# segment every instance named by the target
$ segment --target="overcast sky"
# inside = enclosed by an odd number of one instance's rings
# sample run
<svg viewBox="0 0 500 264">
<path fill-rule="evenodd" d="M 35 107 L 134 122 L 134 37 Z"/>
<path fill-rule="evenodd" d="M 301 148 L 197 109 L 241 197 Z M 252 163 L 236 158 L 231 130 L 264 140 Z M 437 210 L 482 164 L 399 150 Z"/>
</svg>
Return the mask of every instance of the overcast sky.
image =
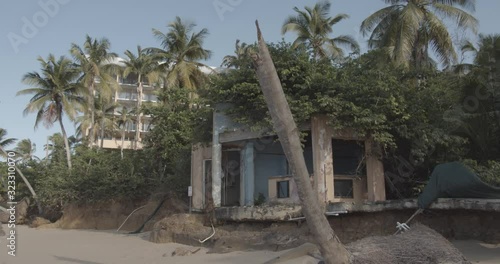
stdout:
<svg viewBox="0 0 500 264">
<path fill-rule="evenodd" d="M 95 38 L 106 37 L 111 41 L 113 51 L 122 56 L 124 51 L 128 49 L 135 52 L 137 44 L 143 47 L 159 46 L 150 29 L 156 28 L 166 32 L 166 25 L 177 16 L 197 23 L 197 30 L 207 27 L 210 33 L 204 46 L 214 52 L 212 58 L 204 63 L 213 66 L 219 66 L 224 56 L 233 53 L 235 39 L 252 44 L 256 39 L 254 21 L 258 19 L 266 41 L 276 42 L 281 40 L 280 28 L 285 18 L 294 13 L 292 9 L 295 5 L 301 8 L 314 5 L 315 0 L 192 0 L 176 1 L 154 0 L 110 0 L 106 1 L 86 0 L 2 0 L 0 4 L 0 62 L 1 68 L 0 127 L 8 130 L 8 136 L 20 139 L 29 138 L 37 144 L 37 155 L 43 158 L 43 149 L 47 136 L 60 131 L 59 126 L 47 129 L 41 125 L 35 132 L 34 127 L 35 113 L 24 117 L 22 112 L 30 98 L 29 96 L 15 96 L 17 91 L 28 88 L 20 82 L 24 73 L 39 70 L 38 56 L 46 57 L 50 53 L 69 56 L 68 52 L 71 43 L 82 44 L 86 33 Z M 375 11 L 385 6 L 383 0 L 334 0 L 332 4 L 331 14 L 346 13 L 350 15 L 350 19 L 340 22 L 334 29 L 334 35 L 349 34 L 357 39 L 366 52 L 366 39 L 358 33 L 361 21 Z M 500 1 L 478 1 L 475 14 L 480 21 L 480 33 L 496 33 L 500 24 Z M 73 124 L 65 120 L 68 134 L 72 135 L 75 130 Z M 287 34 L 284 40 L 293 41 L 293 34 Z"/>
</svg>

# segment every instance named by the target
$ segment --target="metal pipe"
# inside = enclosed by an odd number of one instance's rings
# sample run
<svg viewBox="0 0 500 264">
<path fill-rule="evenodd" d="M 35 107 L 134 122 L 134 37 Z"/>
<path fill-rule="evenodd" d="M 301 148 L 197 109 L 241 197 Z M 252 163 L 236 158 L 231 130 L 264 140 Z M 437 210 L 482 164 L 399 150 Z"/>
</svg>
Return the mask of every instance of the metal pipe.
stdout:
<svg viewBox="0 0 500 264">
<path fill-rule="evenodd" d="M 213 232 L 210 236 L 203 240 L 198 240 L 199 242 L 203 244 L 205 242 L 211 238 L 215 235 L 216 231 L 213 225 L 214 224 L 211 224 L 213 231 Z"/>
<path fill-rule="evenodd" d="M 145 205 L 143 206 L 142 206 L 136 209 L 129 214 L 129 215 L 120 226 L 117 230 L 116 232 L 118 232 L 123 226 L 132 214 L 141 209 L 147 206 Z"/>
</svg>

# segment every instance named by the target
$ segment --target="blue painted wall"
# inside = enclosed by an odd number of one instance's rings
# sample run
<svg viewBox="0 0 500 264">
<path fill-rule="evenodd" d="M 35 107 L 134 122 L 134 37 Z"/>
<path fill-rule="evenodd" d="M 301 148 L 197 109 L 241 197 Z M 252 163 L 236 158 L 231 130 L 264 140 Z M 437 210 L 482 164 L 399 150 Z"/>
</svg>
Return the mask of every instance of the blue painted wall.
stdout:
<svg viewBox="0 0 500 264">
<path fill-rule="evenodd" d="M 268 178 L 274 176 L 290 175 L 286 158 L 280 143 L 278 142 L 274 142 L 274 139 L 270 140 L 268 139 L 263 139 L 254 141 L 255 157 L 254 163 L 255 181 L 255 189 L 254 198 L 258 197 L 261 192 L 268 201 Z M 304 152 L 304 156 L 309 173 L 313 174 L 312 152 L 312 148 L 306 146 Z"/>
</svg>

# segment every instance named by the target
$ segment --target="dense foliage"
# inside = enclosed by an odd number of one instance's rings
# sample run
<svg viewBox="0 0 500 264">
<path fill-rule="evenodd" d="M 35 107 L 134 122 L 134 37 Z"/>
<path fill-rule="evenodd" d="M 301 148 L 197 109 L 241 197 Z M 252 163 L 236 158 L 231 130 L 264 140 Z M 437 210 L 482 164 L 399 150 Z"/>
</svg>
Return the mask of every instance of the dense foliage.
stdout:
<svg viewBox="0 0 500 264">
<path fill-rule="evenodd" d="M 433 167 L 439 163 L 466 158 L 484 160 L 481 156 L 499 147 L 498 142 L 488 141 L 488 151 L 474 151 L 477 145 L 470 136 L 464 135 L 463 130 L 479 120 L 471 119 L 463 109 L 462 100 L 468 96 L 467 78 L 459 79 L 455 73 L 433 69 L 415 71 L 397 67 L 384 63 L 384 55 L 379 51 L 373 51 L 356 58 L 352 58 L 339 65 L 310 60 L 306 51 L 291 49 L 290 44 L 284 42 L 269 45 L 284 90 L 297 123 L 307 122 L 312 115 L 324 114 L 330 117 L 331 124 L 335 129 L 352 128 L 359 134 L 371 137 L 384 147 L 384 161 L 391 198 L 414 196 L 425 182 Z M 250 62 L 245 66 L 235 69 L 213 78 L 209 95 L 213 103 L 228 103 L 235 106 L 226 112 L 237 120 L 258 130 L 271 127 L 269 115 Z M 484 123 L 483 129 L 493 129 L 494 125 Z M 479 130 L 471 134 L 484 139 Z M 491 153 L 490 158 L 495 157 L 496 153 Z M 497 140 L 497 136 L 490 139 Z"/>
</svg>

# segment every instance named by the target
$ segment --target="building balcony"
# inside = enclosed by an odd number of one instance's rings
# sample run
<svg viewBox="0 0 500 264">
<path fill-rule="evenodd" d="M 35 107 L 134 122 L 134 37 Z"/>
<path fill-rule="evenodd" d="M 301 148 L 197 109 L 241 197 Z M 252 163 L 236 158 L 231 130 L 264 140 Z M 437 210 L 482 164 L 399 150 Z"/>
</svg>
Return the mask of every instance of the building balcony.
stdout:
<svg viewBox="0 0 500 264">
<path fill-rule="evenodd" d="M 106 149 L 121 149 L 122 143 L 121 139 L 117 138 L 115 139 L 104 139 L 103 142 L 103 148 Z M 123 148 L 126 149 L 134 149 L 134 144 L 135 146 L 136 142 L 131 140 L 124 140 L 123 143 Z M 94 145 L 95 147 L 99 147 L 101 144 L 101 139 L 98 139 Z M 141 149 L 144 147 L 143 146 L 142 142 L 137 142 L 137 149 Z"/>
</svg>

